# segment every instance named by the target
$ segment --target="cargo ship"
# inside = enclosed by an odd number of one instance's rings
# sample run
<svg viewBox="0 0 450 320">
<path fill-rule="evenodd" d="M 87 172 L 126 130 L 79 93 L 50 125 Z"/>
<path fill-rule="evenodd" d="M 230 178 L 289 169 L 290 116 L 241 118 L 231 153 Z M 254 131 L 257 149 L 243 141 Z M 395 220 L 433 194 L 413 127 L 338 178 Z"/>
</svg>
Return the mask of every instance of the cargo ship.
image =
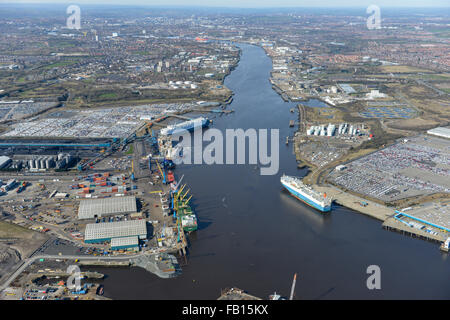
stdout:
<svg viewBox="0 0 450 320">
<path fill-rule="evenodd" d="M 198 223 L 197 218 L 195 214 L 192 210 L 190 206 L 186 206 L 184 207 L 179 209 L 177 213 L 180 219 L 181 219 L 181 223 L 183 230 L 187 232 L 191 232 L 197 230 L 198 228 Z"/>
<path fill-rule="evenodd" d="M 209 125 L 210 121 L 209 119 L 202 117 L 201 117 L 193 119 L 173 125 L 168 125 L 167 127 L 160 130 L 160 134 L 163 135 L 171 135 L 181 133 L 185 130 L 190 131 L 191 131 L 197 128 L 201 128 L 206 127 Z"/>
<path fill-rule="evenodd" d="M 326 194 L 319 193 L 303 183 L 300 178 L 291 176 L 283 175 L 280 180 L 283 186 L 295 197 L 299 200 L 316 209 L 323 212 L 330 212 L 331 208 L 332 199 L 327 197 Z"/>
</svg>

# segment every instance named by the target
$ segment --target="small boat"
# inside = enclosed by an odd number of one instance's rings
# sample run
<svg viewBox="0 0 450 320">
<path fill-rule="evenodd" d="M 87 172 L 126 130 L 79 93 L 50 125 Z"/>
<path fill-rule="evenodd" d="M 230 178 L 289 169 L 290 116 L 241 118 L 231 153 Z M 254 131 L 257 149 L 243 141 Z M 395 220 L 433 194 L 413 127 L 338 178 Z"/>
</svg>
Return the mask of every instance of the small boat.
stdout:
<svg viewBox="0 0 450 320">
<path fill-rule="evenodd" d="M 96 294 L 99 295 L 103 295 L 104 293 L 104 287 L 105 286 L 101 285 L 97 288 Z"/>
<path fill-rule="evenodd" d="M 275 292 L 273 293 L 275 294 L 269 295 L 269 300 L 288 300 Z"/>
<path fill-rule="evenodd" d="M 174 182 L 175 181 L 174 174 L 172 171 L 168 171 L 167 178 L 167 182 L 170 183 Z"/>
</svg>

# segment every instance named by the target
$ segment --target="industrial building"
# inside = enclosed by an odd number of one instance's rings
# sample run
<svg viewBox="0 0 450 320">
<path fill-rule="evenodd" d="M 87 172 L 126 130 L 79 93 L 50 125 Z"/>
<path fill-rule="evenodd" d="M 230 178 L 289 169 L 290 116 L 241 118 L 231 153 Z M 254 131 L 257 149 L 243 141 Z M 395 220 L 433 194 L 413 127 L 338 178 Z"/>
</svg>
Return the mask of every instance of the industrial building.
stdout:
<svg viewBox="0 0 450 320">
<path fill-rule="evenodd" d="M 43 169 L 52 169 L 50 168 L 62 169 L 68 167 L 72 164 L 75 159 L 71 154 L 60 153 L 56 156 L 38 156 L 28 160 L 28 166 L 30 170 Z"/>
<path fill-rule="evenodd" d="M 97 199 L 87 200 L 81 200 L 78 212 L 78 219 L 91 219 L 103 216 L 110 215 L 133 213 L 137 212 L 136 199 L 134 196 L 125 196 L 123 197 L 118 197 Z"/>
<path fill-rule="evenodd" d="M 357 92 L 355 90 L 351 85 L 347 84 L 338 84 L 339 88 L 347 94 L 352 94 Z"/>
<path fill-rule="evenodd" d="M 438 137 L 450 138 L 450 128 L 448 127 L 436 127 L 436 128 L 428 130 L 427 133 L 431 135 L 440 136 Z"/>
<path fill-rule="evenodd" d="M 147 228 L 145 220 L 129 220 L 127 221 L 97 223 L 87 224 L 85 231 L 85 243 L 102 243 L 107 241 L 111 241 L 115 238 L 134 237 L 138 239 L 147 239 Z M 125 246 L 131 246 L 133 242 L 130 240 L 114 240 L 114 245 L 117 247 L 122 245 Z"/>
<path fill-rule="evenodd" d="M 135 251 L 139 250 L 139 238 L 136 236 L 131 237 L 112 238 L 111 241 L 111 250 L 129 250 L 127 251 L 135 250 Z"/>
<path fill-rule="evenodd" d="M 12 161 L 11 158 L 10 158 L 6 156 L 0 156 L 0 169 L 4 168 Z"/>
</svg>

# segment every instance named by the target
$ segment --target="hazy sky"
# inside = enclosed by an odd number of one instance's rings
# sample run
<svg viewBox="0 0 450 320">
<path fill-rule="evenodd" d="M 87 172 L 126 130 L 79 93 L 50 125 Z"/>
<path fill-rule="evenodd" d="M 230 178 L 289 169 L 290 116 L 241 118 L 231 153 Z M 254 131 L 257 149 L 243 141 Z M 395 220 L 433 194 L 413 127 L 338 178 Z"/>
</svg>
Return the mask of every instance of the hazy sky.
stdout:
<svg viewBox="0 0 450 320">
<path fill-rule="evenodd" d="M 347 7 L 351 6 L 362 7 L 366 7 L 373 4 L 383 7 L 445 7 L 450 7 L 450 0 L 75 0 L 71 1 L 67 0 L 0 0 L 0 3 L 56 3 L 87 4 L 112 4 L 135 5 L 172 6 L 201 6 L 224 7 L 293 7 L 301 6 L 306 7 Z"/>
</svg>

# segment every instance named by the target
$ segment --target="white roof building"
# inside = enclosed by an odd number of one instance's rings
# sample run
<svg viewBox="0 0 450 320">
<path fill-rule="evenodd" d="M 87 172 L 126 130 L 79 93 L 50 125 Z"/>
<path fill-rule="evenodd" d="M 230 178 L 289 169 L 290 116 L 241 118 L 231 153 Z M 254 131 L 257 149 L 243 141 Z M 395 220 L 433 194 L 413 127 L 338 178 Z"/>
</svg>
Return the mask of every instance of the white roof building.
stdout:
<svg viewBox="0 0 450 320">
<path fill-rule="evenodd" d="M 431 129 L 427 131 L 428 134 L 437 136 L 446 138 L 450 138 L 450 128 L 448 127 L 436 127 L 438 128 Z"/>
<path fill-rule="evenodd" d="M 85 242 L 90 243 L 109 241 L 114 238 L 131 237 L 137 237 L 140 239 L 145 239 L 147 236 L 147 226 L 145 220 L 129 220 L 127 221 L 97 223 L 87 224 L 85 231 Z"/>
<path fill-rule="evenodd" d="M 81 200 L 78 212 L 78 219 L 90 219 L 107 215 L 111 215 L 131 213 L 137 212 L 136 199 L 134 196 L 125 196 L 123 197 L 117 197 L 97 199 L 87 200 Z"/>
</svg>

